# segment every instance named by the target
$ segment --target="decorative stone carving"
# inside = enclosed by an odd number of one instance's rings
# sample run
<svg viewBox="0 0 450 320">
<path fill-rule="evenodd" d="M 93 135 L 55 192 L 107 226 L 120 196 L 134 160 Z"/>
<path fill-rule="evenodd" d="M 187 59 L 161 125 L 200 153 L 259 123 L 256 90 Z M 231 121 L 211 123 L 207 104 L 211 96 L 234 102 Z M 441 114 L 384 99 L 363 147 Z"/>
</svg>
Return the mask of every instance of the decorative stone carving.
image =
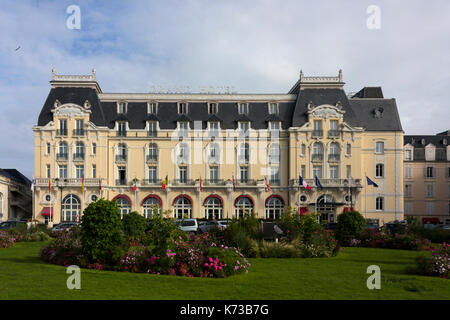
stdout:
<svg viewBox="0 0 450 320">
<path fill-rule="evenodd" d="M 86 109 L 90 109 L 91 105 L 89 101 L 90 100 L 85 100 L 84 104 L 84 108 Z"/>
<path fill-rule="evenodd" d="M 336 107 L 341 110 L 342 110 L 342 105 L 341 101 L 337 101 L 336 103 Z"/>
<path fill-rule="evenodd" d="M 379 107 L 372 110 L 374 118 L 378 118 L 377 119 L 384 117 L 383 116 L 384 109 L 381 107 Z"/>
<path fill-rule="evenodd" d="M 329 105 L 322 105 L 317 107 L 316 107 L 309 111 L 308 110 L 308 114 L 310 115 L 310 117 L 327 119 L 328 118 L 343 118 L 343 113 L 344 115 L 345 111 L 340 109 L 335 106 Z"/>
<path fill-rule="evenodd" d="M 54 108 L 56 108 L 60 106 L 61 104 L 59 100 L 57 100 L 59 99 L 55 100 L 54 104 Z"/>
<path fill-rule="evenodd" d="M 308 111 L 312 110 L 314 107 L 314 105 L 312 101 L 309 101 L 308 105 L 307 103 L 307 107 Z"/>
</svg>

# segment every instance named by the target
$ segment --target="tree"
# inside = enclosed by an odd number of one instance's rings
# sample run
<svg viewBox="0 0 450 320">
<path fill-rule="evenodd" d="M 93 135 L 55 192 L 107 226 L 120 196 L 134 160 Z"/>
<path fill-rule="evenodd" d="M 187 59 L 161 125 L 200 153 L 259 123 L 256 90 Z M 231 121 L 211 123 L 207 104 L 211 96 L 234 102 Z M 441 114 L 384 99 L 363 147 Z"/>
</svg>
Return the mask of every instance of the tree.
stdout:
<svg viewBox="0 0 450 320">
<path fill-rule="evenodd" d="M 336 233 L 336 237 L 341 245 L 348 245 L 351 239 L 358 237 L 365 228 L 366 222 L 363 216 L 359 212 L 355 211 L 352 211 L 338 215 Z"/>
</svg>

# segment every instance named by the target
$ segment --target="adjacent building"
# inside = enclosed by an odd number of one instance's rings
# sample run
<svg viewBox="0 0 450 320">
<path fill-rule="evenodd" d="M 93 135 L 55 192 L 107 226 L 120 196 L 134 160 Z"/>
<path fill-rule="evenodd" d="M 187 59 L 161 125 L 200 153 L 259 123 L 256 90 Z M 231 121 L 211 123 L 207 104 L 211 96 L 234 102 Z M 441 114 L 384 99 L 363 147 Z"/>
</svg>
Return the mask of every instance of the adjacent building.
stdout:
<svg viewBox="0 0 450 320">
<path fill-rule="evenodd" d="M 441 223 L 450 224 L 450 130 L 434 135 L 416 136 L 418 135 L 404 135 L 404 200 L 405 216 L 410 216 L 418 218 L 421 222 L 437 224 Z"/>
<path fill-rule="evenodd" d="M 342 73 L 329 77 L 307 77 L 301 72 L 298 80 L 288 93 L 276 94 L 144 93 L 105 93 L 100 89 L 94 69 L 91 75 L 57 75 L 53 70 L 50 91 L 34 128 L 35 168 L 34 216 L 43 222 L 59 222 L 79 219 L 85 207 L 100 198 L 116 200 L 122 215 L 134 210 L 148 217 L 153 206 L 170 211 L 173 217 L 216 218 L 231 218 L 252 211 L 261 218 L 274 219 L 290 206 L 302 214 L 306 212 L 320 212 L 322 222 L 334 222 L 338 214 L 352 208 L 359 210 L 365 217 L 382 223 L 403 218 L 403 134 L 395 99 L 384 99 L 381 87 L 366 87 L 354 95 L 345 93 Z M 367 185 L 366 176 L 379 186 Z M 311 189 L 303 187 L 304 181 Z"/>
<path fill-rule="evenodd" d="M 32 202 L 31 183 L 29 179 L 27 178 L 16 169 L 0 169 L 0 221 L 13 220 L 27 220 L 31 218 L 32 214 Z"/>
</svg>

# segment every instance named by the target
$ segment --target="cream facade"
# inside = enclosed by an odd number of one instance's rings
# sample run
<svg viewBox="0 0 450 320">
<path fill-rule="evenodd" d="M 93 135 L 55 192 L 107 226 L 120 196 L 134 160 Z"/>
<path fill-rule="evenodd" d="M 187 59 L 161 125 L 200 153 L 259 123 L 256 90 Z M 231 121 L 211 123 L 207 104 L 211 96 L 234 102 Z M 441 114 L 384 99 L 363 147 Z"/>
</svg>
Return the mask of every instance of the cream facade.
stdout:
<svg viewBox="0 0 450 320">
<path fill-rule="evenodd" d="M 450 224 L 450 158 L 449 131 L 446 131 L 433 136 L 405 136 L 404 141 L 404 189 L 405 215 L 417 218 L 423 223 L 442 224 Z"/>
<path fill-rule="evenodd" d="M 218 94 L 102 93 L 93 70 L 92 75 L 78 76 L 52 75 L 51 90 L 39 117 L 38 124 L 33 128 L 35 140 L 35 167 L 34 218 L 47 223 L 78 220 L 86 206 L 100 198 L 116 200 L 123 215 L 134 210 L 148 217 L 153 204 L 170 211 L 173 217 L 214 218 L 231 218 L 253 210 L 260 218 L 274 219 L 290 206 L 299 212 L 320 212 L 322 222 L 334 222 L 339 213 L 354 208 L 367 218 L 385 222 L 403 219 L 403 133 L 394 100 L 382 98 L 381 88 L 366 88 L 349 98 L 343 90 L 342 72 L 336 77 L 305 77 L 302 72 L 299 80 L 288 94 Z M 377 184 L 377 188 L 367 185 L 366 176 Z M 300 185 L 300 177 L 310 186 L 309 190 Z M 322 187 L 316 185 L 316 175 Z"/>
<path fill-rule="evenodd" d="M 32 210 L 31 182 L 19 172 L 14 169 L 0 169 L 0 222 L 10 220 L 26 220 L 31 218 Z"/>
</svg>

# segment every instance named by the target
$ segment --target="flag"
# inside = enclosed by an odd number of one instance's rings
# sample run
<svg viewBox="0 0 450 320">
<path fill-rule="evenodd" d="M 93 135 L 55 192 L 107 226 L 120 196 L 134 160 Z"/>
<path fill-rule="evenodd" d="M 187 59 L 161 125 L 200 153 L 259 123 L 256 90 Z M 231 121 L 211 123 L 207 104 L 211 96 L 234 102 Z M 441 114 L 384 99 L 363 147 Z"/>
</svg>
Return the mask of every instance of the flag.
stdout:
<svg viewBox="0 0 450 320">
<path fill-rule="evenodd" d="M 165 192 L 166 189 L 168 178 L 167 174 L 166 176 L 162 183 L 162 188 Z"/>
<path fill-rule="evenodd" d="M 99 190 L 101 191 L 102 190 L 101 179 L 100 177 L 99 182 Z"/>
<path fill-rule="evenodd" d="M 202 190 L 202 179 L 200 175 L 200 193 Z"/>
<path fill-rule="evenodd" d="M 136 178 L 133 179 L 132 190 L 133 192 L 136 191 L 137 187 L 136 182 L 137 184 L 137 182 Z"/>
<path fill-rule="evenodd" d="M 267 177 L 265 176 L 264 178 L 265 184 L 268 189 L 269 192 L 271 192 L 271 190 Z"/>
<path fill-rule="evenodd" d="M 82 179 L 81 188 L 81 192 L 84 193 L 84 176 Z"/>
<path fill-rule="evenodd" d="M 232 181 L 233 187 L 233 191 L 236 191 L 236 184 L 235 179 L 233 174 L 232 176 Z"/>
<path fill-rule="evenodd" d="M 49 192 L 51 192 L 51 179 L 49 176 L 48 183 Z"/>
<path fill-rule="evenodd" d="M 302 186 L 310 191 L 311 191 L 311 188 L 301 176 L 299 176 L 299 185 L 303 185 Z"/>
<path fill-rule="evenodd" d="M 366 176 L 368 186 L 369 185 L 374 185 L 372 186 L 377 187 L 379 186 L 368 177 Z"/>
<path fill-rule="evenodd" d="M 320 188 L 322 191 L 323 188 L 318 177 L 316 175 L 315 177 L 315 182 L 316 186 Z"/>
<path fill-rule="evenodd" d="M 308 211 L 308 208 L 306 207 L 300 207 L 299 212 L 300 216 L 304 216 Z"/>
</svg>

